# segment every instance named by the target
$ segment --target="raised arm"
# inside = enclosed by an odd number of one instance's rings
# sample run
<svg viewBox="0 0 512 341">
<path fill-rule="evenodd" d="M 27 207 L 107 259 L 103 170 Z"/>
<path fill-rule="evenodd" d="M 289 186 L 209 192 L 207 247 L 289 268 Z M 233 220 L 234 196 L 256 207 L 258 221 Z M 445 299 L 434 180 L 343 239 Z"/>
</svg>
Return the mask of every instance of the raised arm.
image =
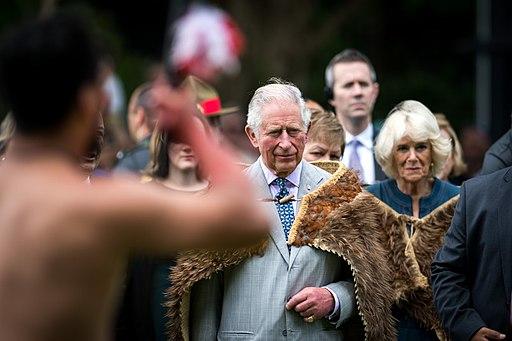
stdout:
<svg viewBox="0 0 512 341">
<path fill-rule="evenodd" d="M 168 253 L 179 249 L 199 247 L 231 246 L 240 243 L 249 243 L 265 236 L 269 226 L 263 213 L 252 192 L 252 188 L 228 154 L 198 126 L 193 117 L 196 107 L 186 89 L 173 89 L 165 85 L 156 85 L 154 96 L 155 105 L 162 121 L 162 126 L 169 130 L 173 137 L 190 145 L 200 160 L 202 169 L 212 184 L 212 189 L 207 195 L 200 197 L 191 197 L 164 190 L 156 186 L 133 184 L 119 180 L 111 186 L 116 190 L 107 190 L 104 205 L 109 208 L 102 211 L 108 216 L 109 223 L 122 238 L 128 247 L 143 251 Z"/>
</svg>

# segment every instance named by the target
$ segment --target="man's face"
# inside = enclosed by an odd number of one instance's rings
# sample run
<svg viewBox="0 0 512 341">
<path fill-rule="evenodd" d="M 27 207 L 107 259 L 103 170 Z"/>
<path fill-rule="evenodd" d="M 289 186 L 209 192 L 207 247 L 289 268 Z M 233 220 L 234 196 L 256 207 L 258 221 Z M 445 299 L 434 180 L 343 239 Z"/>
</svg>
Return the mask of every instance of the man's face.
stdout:
<svg viewBox="0 0 512 341">
<path fill-rule="evenodd" d="M 292 172 L 301 161 L 306 141 L 306 129 L 303 124 L 298 105 L 287 101 L 281 101 L 265 105 L 262 110 L 262 122 L 258 133 L 257 134 L 250 128 L 246 126 L 246 132 L 253 146 L 259 149 L 264 164 L 275 173 L 278 177 L 286 177 Z"/>
<path fill-rule="evenodd" d="M 100 115 L 98 122 L 95 138 L 91 142 L 87 150 L 80 158 L 80 167 L 84 170 L 88 176 L 95 170 L 99 163 L 99 160 L 104 143 L 104 137 L 105 131 L 104 122 L 102 116 Z"/>
<path fill-rule="evenodd" d="M 350 119 L 358 119 L 369 118 L 372 112 L 374 104 L 378 95 L 379 89 L 378 84 L 372 81 L 368 65 L 362 62 L 350 62 L 348 63 L 339 63 L 334 65 L 333 70 L 333 99 L 328 102 L 335 108 L 336 115 Z"/>
<path fill-rule="evenodd" d="M 86 149 L 90 147 L 96 139 L 99 124 L 101 116 L 100 113 L 104 111 L 107 103 L 107 97 L 103 85 L 105 80 L 102 73 L 97 77 L 97 80 L 82 87 L 79 94 L 78 104 L 80 109 L 84 115 L 85 120 L 83 125 L 88 127 L 87 131 L 84 131 L 85 139 L 81 156 L 87 152 Z"/>
</svg>

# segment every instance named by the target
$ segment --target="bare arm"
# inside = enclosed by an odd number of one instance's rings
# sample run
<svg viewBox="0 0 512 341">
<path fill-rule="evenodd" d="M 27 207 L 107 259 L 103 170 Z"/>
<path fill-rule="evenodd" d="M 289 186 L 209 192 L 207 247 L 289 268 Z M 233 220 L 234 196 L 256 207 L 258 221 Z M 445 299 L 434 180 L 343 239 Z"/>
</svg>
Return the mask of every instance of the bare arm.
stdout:
<svg viewBox="0 0 512 341">
<path fill-rule="evenodd" d="M 101 191 L 95 195 L 95 201 L 105 226 L 103 228 L 106 233 L 110 234 L 109 239 L 122 248 L 144 253 L 169 254 L 178 250 L 205 247 L 229 247 L 237 245 L 254 243 L 267 232 L 267 220 L 257 202 L 250 199 L 251 195 L 231 188 L 214 189 L 208 194 L 202 197 L 193 197 L 170 192 L 157 186 L 145 185 L 118 179 L 114 185 L 111 181 L 102 188 L 98 183 L 96 189 Z"/>
<path fill-rule="evenodd" d="M 200 198 L 184 196 L 148 186 L 126 185 L 119 183 L 115 191 L 110 193 L 111 197 L 105 204 L 110 207 L 108 220 L 121 229 L 119 233 L 125 237 L 128 246 L 151 252 L 167 252 L 179 249 L 208 246 L 229 246 L 239 243 L 247 243 L 264 236 L 268 229 L 268 223 L 252 192 L 252 188 L 226 151 L 219 145 L 205 134 L 204 130 L 199 127 L 193 117 L 196 107 L 186 89 L 174 89 L 164 84 L 156 84 L 153 93 L 154 104 L 164 128 L 168 129 L 173 139 L 178 139 L 190 145 L 200 160 L 202 169 L 208 177 L 213 188 L 208 195 Z"/>
</svg>

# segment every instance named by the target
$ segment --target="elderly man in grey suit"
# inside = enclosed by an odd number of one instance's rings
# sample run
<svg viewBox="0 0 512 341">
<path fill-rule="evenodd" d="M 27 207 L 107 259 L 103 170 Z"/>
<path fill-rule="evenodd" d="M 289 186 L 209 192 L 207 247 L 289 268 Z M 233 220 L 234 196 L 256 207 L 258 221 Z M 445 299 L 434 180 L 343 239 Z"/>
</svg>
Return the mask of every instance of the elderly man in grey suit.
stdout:
<svg viewBox="0 0 512 341">
<path fill-rule="evenodd" d="M 262 199 L 276 199 L 265 203 L 274 222 L 265 251 L 261 256 L 254 256 L 205 280 L 198 282 L 192 291 L 189 320 L 191 340 L 341 340 L 343 336 L 339 326 L 350 317 L 355 309 L 354 289 L 349 269 L 340 258 L 332 254 L 306 246 L 298 247 L 287 245 L 288 232 L 299 208 L 301 198 L 330 177 L 328 173 L 302 160 L 310 116 L 298 87 L 278 81 L 258 88 L 249 104 L 246 132 L 253 146 L 259 149 L 261 157 L 247 169 L 247 175 L 254 181 Z M 278 199 L 294 197 L 292 201 Z"/>
</svg>

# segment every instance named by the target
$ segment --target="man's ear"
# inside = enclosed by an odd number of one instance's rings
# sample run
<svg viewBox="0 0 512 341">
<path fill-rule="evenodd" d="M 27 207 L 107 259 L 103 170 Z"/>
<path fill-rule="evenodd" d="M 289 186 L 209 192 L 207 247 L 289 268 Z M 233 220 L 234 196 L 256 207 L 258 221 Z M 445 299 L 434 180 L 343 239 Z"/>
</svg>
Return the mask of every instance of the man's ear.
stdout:
<svg viewBox="0 0 512 341">
<path fill-rule="evenodd" d="M 378 96 L 380 91 L 380 87 L 378 83 L 376 81 L 373 85 L 374 100 L 374 104 Z"/>
<path fill-rule="evenodd" d="M 246 125 L 245 128 L 245 132 L 249 139 L 254 148 L 259 148 L 258 138 L 253 130 L 253 129 Z"/>
<path fill-rule="evenodd" d="M 134 116 L 134 121 L 137 128 L 137 129 L 141 127 L 146 124 L 146 120 L 147 120 L 144 110 L 142 107 L 138 107 L 135 109 Z"/>
</svg>

